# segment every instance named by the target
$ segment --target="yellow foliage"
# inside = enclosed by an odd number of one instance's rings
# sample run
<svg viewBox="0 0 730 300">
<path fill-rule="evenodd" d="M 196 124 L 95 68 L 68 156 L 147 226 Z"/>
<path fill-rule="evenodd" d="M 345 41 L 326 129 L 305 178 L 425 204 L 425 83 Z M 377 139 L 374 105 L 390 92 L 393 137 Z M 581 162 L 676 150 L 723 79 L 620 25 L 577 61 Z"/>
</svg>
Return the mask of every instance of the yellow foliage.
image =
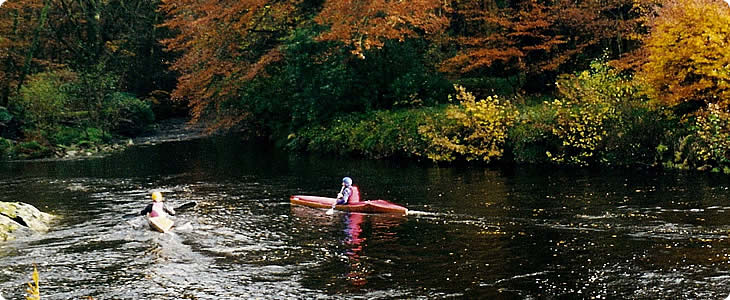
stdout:
<svg viewBox="0 0 730 300">
<path fill-rule="evenodd" d="M 730 162 L 730 109 L 724 108 L 717 104 L 709 104 L 706 110 L 697 116 L 697 131 L 696 133 L 701 145 L 696 151 L 699 159 L 706 163 L 715 163 L 715 167 L 720 163 L 726 163 Z"/>
<path fill-rule="evenodd" d="M 557 111 L 557 117 L 558 125 L 553 129 L 553 133 L 562 139 L 562 145 L 566 148 L 571 150 L 555 154 L 548 152 L 547 154 L 550 159 L 556 162 L 585 166 L 594 155 L 597 149 L 599 144 L 607 134 L 604 128 L 604 124 L 607 120 L 615 115 L 615 108 L 607 103 L 578 103 L 570 101 L 562 101 L 556 100 L 549 104 Z"/>
<path fill-rule="evenodd" d="M 552 131 L 562 142 L 562 146 L 557 153 L 546 152 L 547 156 L 553 161 L 562 164 L 586 166 L 595 158 L 603 140 L 608 136 L 607 123 L 610 121 L 621 122 L 621 114 L 616 109 L 633 96 L 635 87 L 627 80 L 618 75 L 615 70 L 609 69 L 606 65 L 599 62 L 591 64 L 592 71 L 584 71 L 576 75 L 563 77 L 557 84 L 561 97 L 548 104 L 556 111 L 556 118 L 557 124 Z"/>
<path fill-rule="evenodd" d="M 458 104 L 449 105 L 444 114 L 444 119 L 440 120 L 432 119 L 425 125 L 419 126 L 419 132 L 429 143 L 426 156 L 435 161 L 452 161 L 460 156 L 468 160 L 479 160 L 488 162 L 495 158 L 501 157 L 504 151 L 503 146 L 507 137 L 507 131 L 515 122 L 519 113 L 510 102 L 496 96 L 492 96 L 479 100 L 462 86 L 453 85 L 457 92 L 456 97 Z M 448 98 L 453 101 L 452 95 Z"/>
<path fill-rule="evenodd" d="M 724 107 L 730 105 L 730 22 L 730 7 L 722 1 L 708 0 L 671 0 L 661 9 L 658 16 L 652 24 L 651 33 L 645 44 L 648 54 L 648 60 L 640 74 L 651 87 L 649 92 L 653 99 L 666 106 L 673 106 L 689 101 L 699 101 L 707 103 L 718 103 Z"/>
<path fill-rule="evenodd" d="M 28 294 L 28 296 L 24 297 L 28 300 L 40 300 L 39 278 L 39 274 L 36 267 L 34 265 L 34 270 L 32 276 L 32 281 L 28 283 L 28 288 L 26 291 Z"/>
</svg>

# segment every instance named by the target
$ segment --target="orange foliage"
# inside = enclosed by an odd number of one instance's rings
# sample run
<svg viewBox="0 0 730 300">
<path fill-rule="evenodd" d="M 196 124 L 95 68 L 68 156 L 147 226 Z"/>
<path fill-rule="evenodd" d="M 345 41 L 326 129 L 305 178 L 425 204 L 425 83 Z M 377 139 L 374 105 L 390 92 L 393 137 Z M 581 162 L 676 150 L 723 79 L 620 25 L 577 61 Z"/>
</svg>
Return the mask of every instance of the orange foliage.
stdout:
<svg viewBox="0 0 730 300">
<path fill-rule="evenodd" d="M 397 40 L 402 41 L 407 38 L 438 33 L 444 29 L 448 22 L 444 12 L 448 9 L 442 0 L 415 0 L 405 1 L 383 0 L 330 0 L 325 2 L 324 6 L 321 12 L 315 19 L 318 23 L 330 26 L 328 31 L 320 36 L 320 40 L 337 40 L 353 47 L 352 53 L 362 56 L 362 51 L 374 48 L 381 48 L 386 40 Z"/>
<path fill-rule="evenodd" d="M 559 71 L 565 65 L 578 63 L 577 59 L 588 50 L 599 52 L 609 47 L 617 54 L 628 50 L 627 41 L 635 38 L 633 34 L 639 25 L 639 20 L 631 8 L 636 1 L 628 0 L 590 1 L 547 1 L 527 0 L 518 2 L 512 7 L 499 8 L 495 5 L 485 5 L 483 1 L 465 1 L 455 6 L 453 19 L 463 21 L 453 24 L 458 35 L 454 40 L 460 49 L 459 54 L 443 62 L 443 70 L 452 72 L 463 73 L 494 66 L 498 63 L 503 69 L 534 74 L 549 71 Z"/>
<path fill-rule="evenodd" d="M 199 1 L 195 0 L 164 0 L 161 7 L 171 17 L 164 25 L 178 32 L 176 37 L 163 41 L 169 50 L 180 52 L 181 56 L 171 67 L 181 73 L 177 87 L 172 95 L 176 100 L 188 99 L 194 123 L 211 111 L 220 118 L 214 127 L 231 127 L 247 115 L 229 107 L 223 108 L 227 100 L 234 99 L 239 88 L 249 80 L 264 73 L 265 66 L 281 58 L 278 39 L 285 34 L 298 16 L 298 4 L 302 1 L 281 1 L 259 0 L 254 1 L 220 0 Z"/>
</svg>

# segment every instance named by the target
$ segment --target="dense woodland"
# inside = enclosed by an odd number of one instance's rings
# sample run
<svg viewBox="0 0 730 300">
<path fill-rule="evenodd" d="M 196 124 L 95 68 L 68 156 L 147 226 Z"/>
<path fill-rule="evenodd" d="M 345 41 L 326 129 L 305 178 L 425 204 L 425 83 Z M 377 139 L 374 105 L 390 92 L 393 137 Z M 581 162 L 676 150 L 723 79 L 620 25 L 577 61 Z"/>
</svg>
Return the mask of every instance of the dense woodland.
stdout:
<svg viewBox="0 0 730 300">
<path fill-rule="evenodd" d="M 374 157 L 404 157 L 418 160 L 555 164 L 565 166 L 631 166 L 730 171 L 730 5 L 720 0 L 612 0 L 590 1 L 532 0 L 409 0 L 295 0 L 289 1 L 255 0 L 8 0 L 0 8 L 0 152 L 6 158 L 31 158 L 57 155 L 71 149 L 85 149 L 144 132 L 156 120 L 178 116 L 188 116 L 191 122 L 204 122 L 211 131 L 236 129 L 251 137 L 268 137 L 278 145 L 294 150 L 318 151 Z"/>
</svg>

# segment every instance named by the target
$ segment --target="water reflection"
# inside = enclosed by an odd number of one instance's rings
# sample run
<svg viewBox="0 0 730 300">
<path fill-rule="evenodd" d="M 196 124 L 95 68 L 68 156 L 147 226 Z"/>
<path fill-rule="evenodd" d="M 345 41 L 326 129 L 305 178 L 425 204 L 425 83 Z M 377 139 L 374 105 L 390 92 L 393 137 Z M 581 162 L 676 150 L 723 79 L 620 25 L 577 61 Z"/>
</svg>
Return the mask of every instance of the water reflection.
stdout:
<svg viewBox="0 0 730 300">
<path fill-rule="evenodd" d="M 345 212 L 337 212 L 331 216 L 326 215 L 324 210 L 292 205 L 291 212 L 294 217 L 292 226 L 294 231 L 298 233 L 303 237 L 325 239 L 325 244 L 330 244 L 332 248 L 337 250 L 326 255 L 330 262 L 322 266 L 323 270 L 335 273 L 329 273 L 328 286 L 334 291 L 356 292 L 368 288 L 368 283 L 373 276 L 381 276 L 382 270 L 378 265 L 384 263 L 391 264 L 389 251 L 397 247 L 398 233 L 398 227 L 407 220 L 405 216 L 386 214 L 369 214 Z M 375 249 L 370 250 L 369 240 L 376 240 Z M 313 277 L 309 279 L 313 283 L 319 282 L 319 278 Z M 312 272 L 318 277 L 322 272 Z"/>
<path fill-rule="evenodd" d="M 361 256 L 365 239 L 360 237 L 362 230 L 361 226 L 363 221 L 363 214 L 357 213 L 346 213 L 343 218 L 346 225 L 345 232 L 347 237 L 344 241 L 345 246 L 347 247 L 346 252 L 350 271 L 346 276 L 348 282 L 353 286 L 360 287 L 367 283 L 367 277 L 369 273 L 366 267 L 362 261 Z"/>
</svg>

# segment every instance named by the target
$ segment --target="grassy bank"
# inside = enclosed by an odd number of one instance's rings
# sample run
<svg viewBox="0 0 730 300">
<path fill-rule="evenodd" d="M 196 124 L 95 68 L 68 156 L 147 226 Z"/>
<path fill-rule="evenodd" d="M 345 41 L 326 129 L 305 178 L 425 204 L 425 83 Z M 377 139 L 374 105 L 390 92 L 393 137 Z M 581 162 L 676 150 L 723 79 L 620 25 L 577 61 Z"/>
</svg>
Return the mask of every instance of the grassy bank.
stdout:
<svg viewBox="0 0 730 300">
<path fill-rule="evenodd" d="M 560 78 L 558 95 L 541 101 L 523 97 L 513 97 L 509 100 L 496 96 L 479 99 L 457 85 L 449 104 L 436 107 L 424 107 L 355 114 L 335 119 L 328 124 L 301 128 L 288 137 L 288 148 L 310 151 L 362 155 L 368 157 L 404 157 L 437 162 L 448 162 L 460 160 L 488 163 L 496 161 L 535 164 L 547 164 L 570 167 L 627 167 L 689 169 L 730 173 L 730 114 L 713 105 L 690 114 L 681 115 L 652 101 L 640 84 L 600 64 L 595 64 L 592 70 Z"/>
</svg>

